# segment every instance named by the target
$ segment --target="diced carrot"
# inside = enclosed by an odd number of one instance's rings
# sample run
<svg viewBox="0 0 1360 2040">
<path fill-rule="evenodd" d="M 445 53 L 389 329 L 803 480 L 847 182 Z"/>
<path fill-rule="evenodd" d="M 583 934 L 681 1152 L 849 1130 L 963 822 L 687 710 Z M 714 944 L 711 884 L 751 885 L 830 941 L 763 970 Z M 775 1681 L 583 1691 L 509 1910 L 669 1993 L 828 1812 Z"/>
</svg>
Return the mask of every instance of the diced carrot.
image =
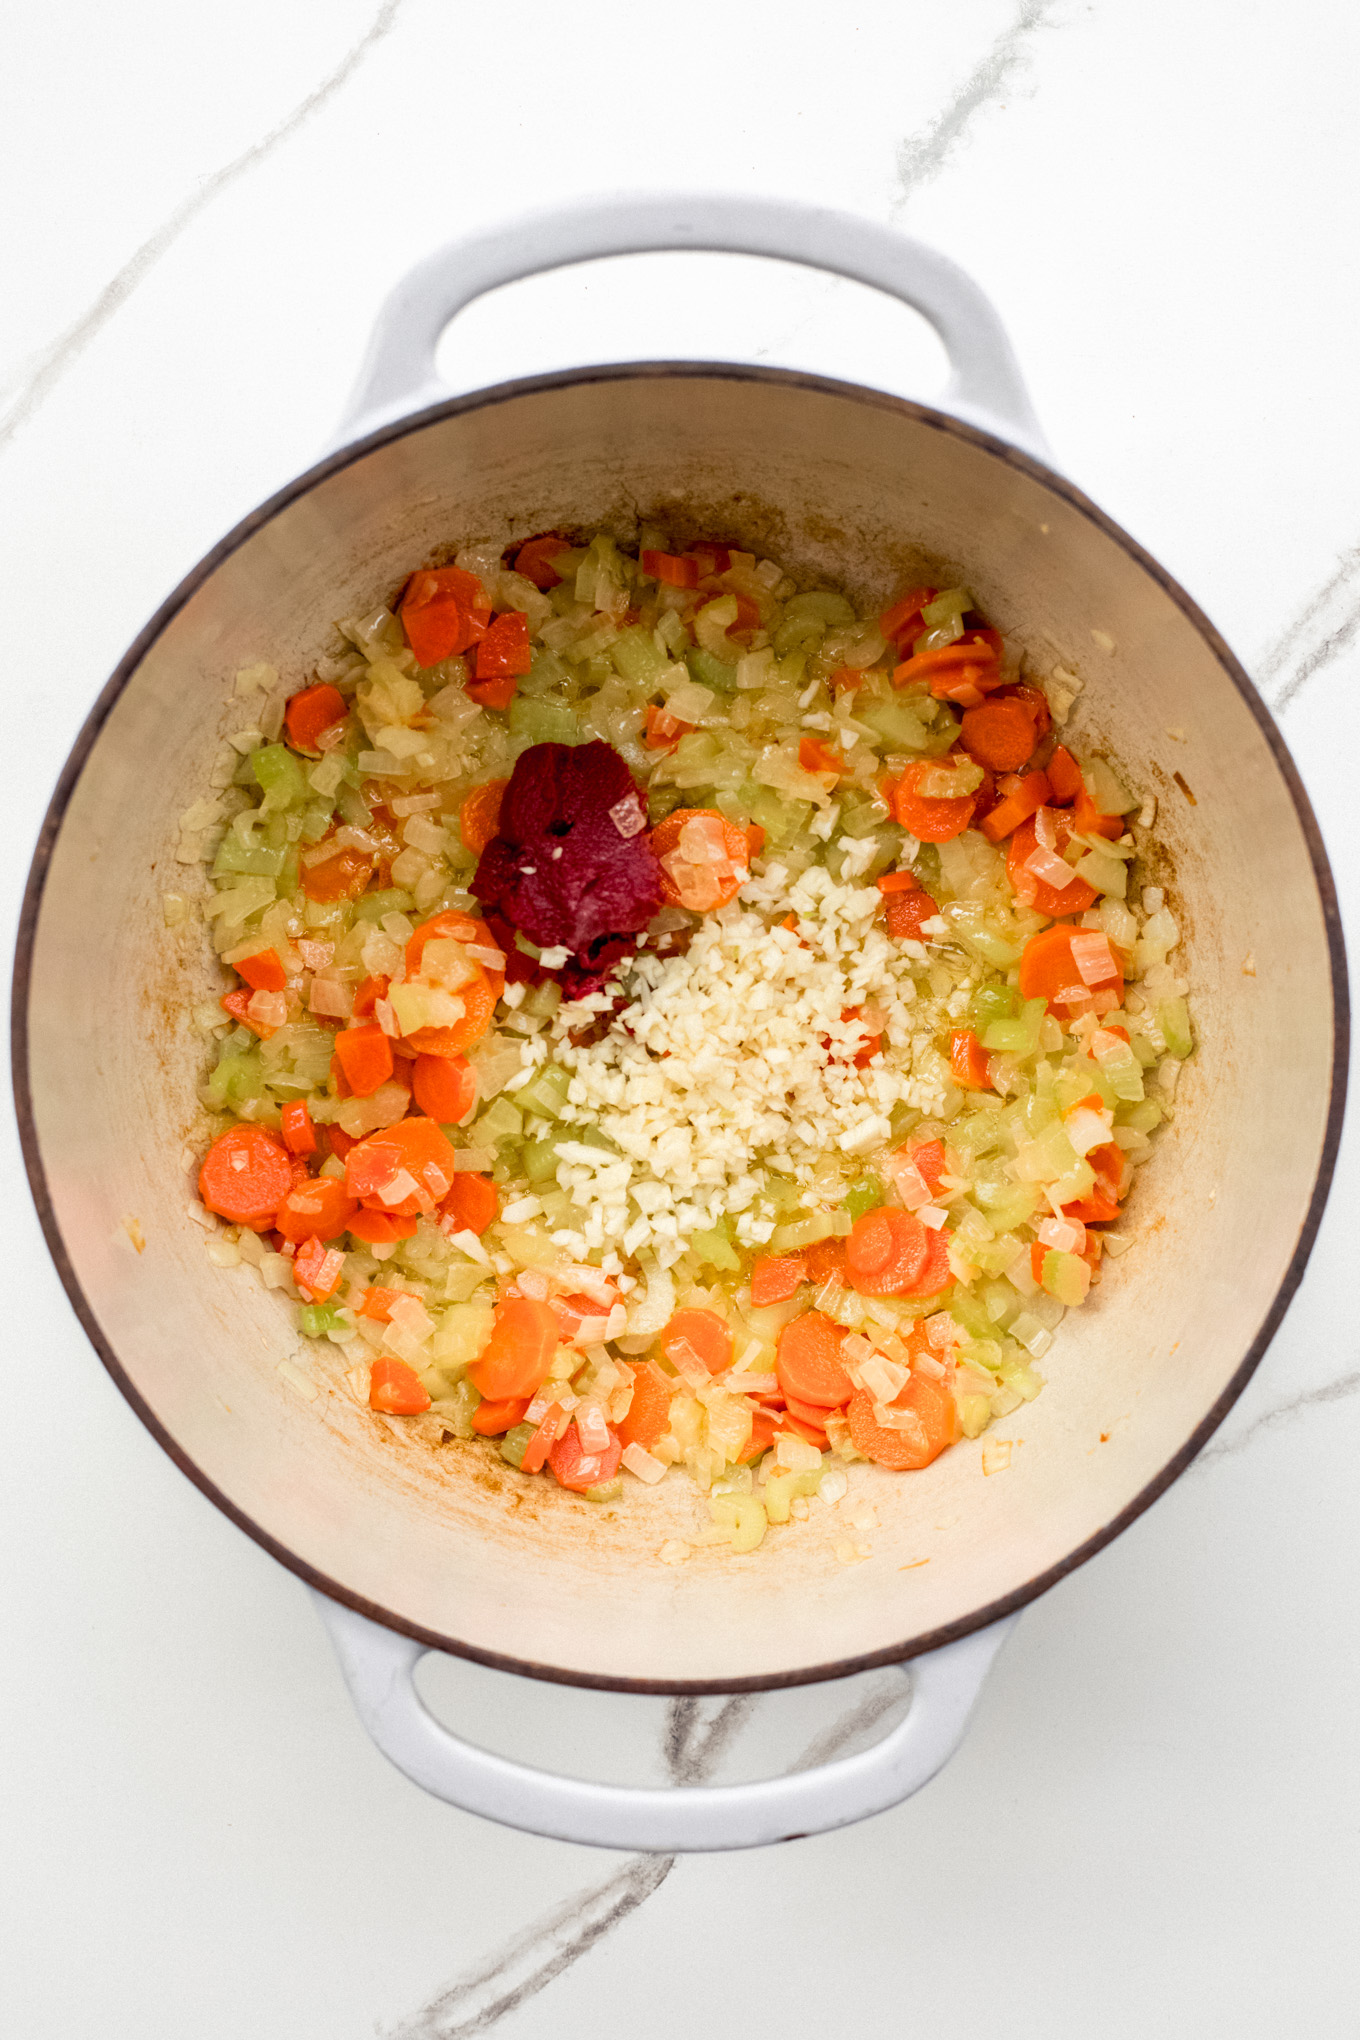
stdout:
<svg viewBox="0 0 1360 2040">
<path fill-rule="evenodd" d="M 315 1305 L 327 1301 L 336 1291 L 342 1278 L 346 1256 L 338 1250 L 326 1248 L 318 1237 L 312 1235 L 299 1246 L 293 1262 L 293 1276 L 298 1287 Z"/>
<path fill-rule="evenodd" d="M 351 1216 L 347 1228 L 354 1237 L 372 1245 L 389 1244 L 411 1237 L 417 1229 L 417 1219 L 360 1207 Z"/>
<path fill-rule="evenodd" d="M 508 779 L 494 779 L 473 788 L 462 803 L 459 814 L 459 828 L 464 847 L 479 857 L 498 832 L 501 803 L 508 783 Z"/>
<path fill-rule="evenodd" d="M 1030 1271 L 1032 1279 L 1038 1284 L 1042 1284 L 1045 1258 L 1050 1249 L 1037 1241 L 1030 1244 Z"/>
<path fill-rule="evenodd" d="M 908 1154 L 919 1176 L 932 1197 L 938 1196 L 942 1189 L 942 1180 L 946 1167 L 946 1158 L 944 1144 L 939 1138 L 928 1140 L 920 1140 L 908 1144 Z"/>
<path fill-rule="evenodd" d="M 392 1307 L 405 1292 L 381 1286 L 372 1286 L 365 1291 L 362 1302 L 357 1307 L 356 1315 L 367 1317 L 376 1322 L 390 1322 Z"/>
<path fill-rule="evenodd" d="M 335 1040 L 335 1051 L 353 1096 L 369 1097 L 392 1077 L 394 1065 L 390 1040 L 375 1020 L 338 1031 Z"/>
<path fill-rule="evenodd" d="M 412 1073 L 412 1091 L 415 1104 L 420 1112 L 445 1124 L 460 1125 L 476 1103 L 478 1090 L 476 1074 L 465 1057 L 440 1057 L 417 1054 Z"/>
<path fill-rule="evenodd" d="M 516 1296 L 496 1306 L 491 1340 L 477 1360 L 466 1371 L 477 1392 L 492 1400 L 513 1397 L 533 1398 L 546 1378 L 559 1342 L 559 1320 L 544 1301 Z"/>
<path fill-rule="evenodd" d="M 846 666 L 834 670 L 830 676 L 829 683 L 834 693 L 852 692 L 863 684 L 866 676 L 864 670 Z"/>
<path fill-rule="evenodd" d="M 500 711 L 506 710 L 516 695 L 518 684 L 516 677 L 512 675 L 494 675 L 484 680 L 469 680 L 465 685 L 465 691 L 469 698 L 482 707 Z"/>
<path fill-rule="evenodd" d="M 901 869 L 880 876 L 876 882 L 878 890 L 885 895 L 921 889 L 920 882 L 913 871 L 909 869 Z"/>
<path fill-rule="evenodd" d="M 759 1257 L 753 1263 L 750 1281 L 752 1304 L 758 1308 L 784 1301 L 796 1294 L 808 1275 L 806 1263 L 801 1254 L 777 1257 Z"/>
<path fill-rule="evenodd" d="M 980 822 L 981 833 L 993 844 L 999 843 L 1012 833 L 1050 799 L 1050 783 L 1044 770 L 1025 774 L 1014 791 L 1004 795 Z"/>
<path fill-rule="evenodd" d="M 403 1415 L 419 1414 L 430 1407 L 431 1398 L 413 1369 L 406 1362 L 383 1356 L 374 1361 L 371 1369 L 369 1403 L 371 1408 L 388 1414 Z"/>
<path fill-rule="evenodd" d="M 895 940 L 925 940 L 923 923 L 934 918 L 939 914 L 938 904 L 932 895 L 918 886 L 912 890 L 897 891 L 889 894 L 886 901 L 886 924 L 888 934 Z"/>
<path fill-rule="evenodd" d="M 527 1474 L 539 1473 L 546 1463 L 550 1451 L 557 1438 L 559 1425 L 564 1414 L 559 1404 L 554 1403 L 544 1414 L 526 1445 L 520 1463 L 520 1471 Z"/>
<path fill-rule="evenodd" d="M 714 810 L 678 809 L 662 821 L 650 832 L 651 847 L 660 865 L 662 895 L 667 904 L 683 906 L 693 911 L 710 911 L 734 899 L 749 874 L 749 847 L 744 831 Z M 705 882 L 711 881 L 711 894 L 706 891 L 701 905 L 697 894 L 677 884 L 665 862 L 677 853 L 681 833 L 686 823 L 695 819 L 715 822 L 721 825 L 727 863 L 704 866 Z"/>
<path fill-rule="evenodd" d="M 753 823 L 747 823 L 744 830 L 748 847 L 748 855 L 752 858 L 760 854 L 764 847 L 766 840 L 766 832 L 760 825 Z"/>
<path fill-rule="evenodd" d="M 737 617 L 728 629 L 728 636 L 738 636 L 756 629 L 760 626 L 762 610 L 754 599 L 739 589 L 730 591 L 735 597 L 737 605 Z"/>
<path fill-rule="evenodd" d="M 1084 784 L 1080 770 L 1070 751 L 1061 745 L 1054 750 L 1046 768 L 1051 790 L 1052 804 L 1060 806 L 1071 805 L 1083 790 Z"/>
<path fill-rule="evenodd" d="M 989 1056 L 973 1030 L 955 1029 L 950 1033 L 950 1057 L 953 1079 L 956 1084 L 967 1089 L 984 1090 L 993 1088 L 989 1073 Z"/>
<path fill-rule="evenodd" d="M 1012 698 L 989 700 L 967 709 L 962 719 L 960 742 L 963 749 L 978 763 L 995 772 L 1019 771 L 1033 754 L 1037 740 L 1035 721 L 1024 702 Z"/>
<path fill-rule="evenodd" d="M 326 1176 L 318 1176 L 292 1186 L 279 1205 L 274 1227 L 285 1239 L 300 1245 L 313 1234 L 325 1243 L 340 1237 L 349 1228 L 358 1206 L 342 1181 Z"/>
<path fill-rule="evenodd" d="M 254 1032 L 259 1039 L 267 1040 L 278 1031 L 277 1027 L 267 1023 L 251 1013 L 250 1006 L 256 994 L 251 991 L 238 988 L 235 992 L 225 994 L 219 1002 L 223 1010 L 239 1023 Z"/>
<path fill-rule="evenodd" d="M 611 1431 L 609 1446 L 593 1454 L 583 1445 L 577 1426 L 574 1422 L 550 1450 L 548 1465 L 561 1486 L 575 1492 L 583 1492 L 612 1480 L 618 1469 L 622 1448 L 617 1436 Z"/>
<path fill-rule="evenodd" d="M 1088 989 L 1073 959 L 1072 937 L 1080 931 L 1065 925 L 1055 925 L 1030 938 L 1021 955 L 1018 974 L 1020 992 L 1024 999 L 1044 999 L 1063 1012 L 1070 1006 L 1083 1011 Z M 1122 1000 L 1124 981 L 1116 961 L 1115 975 L 1099 982 L 1099 990 L 1113 990 Z M 1076 995 L 1065 999 L 1064 994 Z"/>
<path fill-rule="evenodd" d="M 530 671 L 533 660 L 526 612 L 508 611 L 497 615 L 476 647 L 474 676 L 477 683 L 505 677 L 519 677 Z"/>
<path fill-rule="evenodd" d="M 716 575 L 726 573 L 731 565 L 731 551 L 727 546 L 715 541 L 697 540 L 688 548 L 689 553 L 696 557 L 701 574 Z"/>
<path fill-rule="evenodd" d="M 921 841 L 940 842 L 951 840 L 961 834 L 969 827 L 977 802 L 975 793 L 960 797 L 938 798 L 922 795 L 916 790 L 923 773 L 938 769 L 936 760 L 916 760 L 907 765 L 901 777 L 891 788 L 891 801 L 894 817 L 901 826 Z"/>
<path fill-rule="evenodd" d="M 342 1162 L 350 1148 L 356 1144 L 356 1140 L 337 1125 L 331 1124 L 324 1128 L 325 1143 L 329 1153 Z"/>
<path fill-rule="evenodd" d="M 875 1296 L 904 1294 L 918 1277 L 926 1262 L 928 1249 L 927 1228 L 914 1213 L 893 1207 L 881 1206 L 859 1216 L 846 1240 L 846 1269 L 851 1284 L 861 1294 Z"/>
<path fill-rule="evenodd" d="M 742 1462 L 749 1464 L 757 1460 L 772 1447 L 777 1429 L 777 1419 L 770 1411 L 758 1407 L 752 1414 L 752 1433 L 742 1457 Z"/>
<path fill-rule="evenodd" d="M 454 1183 L 440 1208 L 440 1227 L 446 1232 L 470 1231 L 480 1237 L 497 1216 L 499 1208 L 499 1195 L 492 1178 L 471 1171 L 455 1173 Z"/>
<path fill-rule="evenodd" d="M 989 644 L 963 640 L 917 654 L 896 666 L 892 674 L 893 683 L 898 686 L 929 678 L 933 682 L 940 676 L 954 673 L 965 667 L 994 670 L 997 665 L 997 653 Z"/>
<path fill-rule="evenodd" d="M 732 1334 L 726 1321 L 714 1311 L 699 1308 L 676 1311 L 659 1335 L 657 1343 L 663 1355 L 674 1365 L 677 1351 L 681 1351 L 681 1358 L 687 1357 L 681 1349 L 687 1345 L 690 1354 L 698 1358 L 711 1374 L 721 1373 L 731 1366 L 733 1349 Z"/>
<path fill-rule="evenodd" d="M 199 1176 L 199 1195 L 204 1206 L 230 1221 L 258 1231 L 272 1225 L 279 1206 L 292 1188 L 292 1170 L 288 1152 L 270 1131 L 259 1126 L 235 1125 L 215 1140 L 204 1159 Z"/>
<path fill-rule="evenodd" d="M 304 894 L 314 902 L 330 904 L 360 896 L 366 890 L 373 873 L 372 859 L 356 850 L 346 848 L 329 858 L 301 867 L 301 883 Z"/>
<path fill-rule="evenodd" d="M 527 1396 L 515 1397 L 484 1399 L 473 1413 L 471 1420 L 473 1430 L 483 1436 L 501 1436 L 522 1422 L 531 1398 Z"/>
<path fill-rule="evenodd" d="M 1030 904 L 1040 913 L 1055 918 L 1085 912 L 1097 898 L 1096 890 L 1074 872 L 1070 882 L 1061 888 L 1027 870 L 1026 866 L 1037 845 L 1037 828 L 1035 816 L 1031 815 L 1012 834 L 1007 855 L 1007 869 L 1012 887 L 1023 903 Z M 1062 810 L 1050 809 L 1054 824 L 1057 852 L 1060 856 L 1071 838 L 1071 818 Z"/>
<path fill-rule="evenodd" d="M 310 755 L 317 753 L 323 735 L 344 719 L 348 711 L 346 700 L 335 687 L 327 684 L 317 684 L 306 688 L 290 697 L 285 708 L 285 729 L 288 741 L 292 748 Z"/>
<path fill-rule="evenodd" d="M 917 1470 L 926 1466 L 955 1441 L 959 1431 L 955 1401 L 947 1384 L 913 1372 L 901 1393 L 894 1399 L 893 1408 L 911 1411 L 918 1421 L 906 1430 L 879 1425 L 874 1416 L 874 1398 L 866 1391 L 859 1391 L 851 1401 L 847 1412 L 851 1442 L 866 1457 L 892 1470 Z"/>
<path fill-rule="evenodd" d="M 428 1116 L 409 1117 L 370 1135 L 355 1145 L 346 1157 L 346 1187 L 350 1194 L 369 1207 L 409 1218 L 423 1209 L 431 1211 L 448 1195 L 456 1176 L 455 1152 L 439 1124 Z M 400 1185 L 403 1174 L 418 1187 L 416 1192 L 402 1193 Z"/>
<path fill-rule="evenodd" d="M 642 551 L 640 561 L 643 573 L 665 584 L 681 588 L 697 588 L 699 576 L 699 562 L 695 559 L 672 555 L 656 550 L 647 549 Z"/>
<path fill-rule="evenodd" d="M 633 1366 L 633 1396 L 627 1413 L 617 1426 L 621 1444 L 636 1443 L 650 1451 L 668 1428 L 673 1386 L 652 1363 Z"/>
<path fill-rule="evenodd" d="M 910 590 L 883 612 L 879 619 L 880 634 L 890 641 L 899 644 L 919 634 L 918 625 L 922 608 L 934 599 L 937 592 L 934 588 L 918 587 Z"/>
<path fill-rule="evenodd" d="M 692 732 L 695 726 L 672 715 L 663 708 L 650 702 L 646 708 L 644 742 L 647 748 L 655 750 L 672 750 L 681 737 Z"/>
<path fill-rule="evenodd" d="M 1062 1208 L 1064 1216 L 1088 1225 L 1107 1223 L 1117 1218 L 1119 1213 L 1119 1195 L 1125 1171 L 1123 1151 L 1112 1142 L 1090 1151 L 1085 1158 L 1095 1173 L 1095 1185 L 1085 1198 L 1067 1203 Z"/>
<path fill-rule="evenodd" d="M 355 990 L 352 1018 L 356 1019 L 371 1018 L 374 1014 L 377 1002 L 387 997 L 390 981 L 386 974 L 365 978 Z"/>
<path fill-rule="evenodd" d="M 484 635 L 490 620 L 490 605 L 484 588 L 476 577 L 453 566 L 415 573 L 408 584 L 398 612 L 409 644 L 420 666 L 427 667 L 471 649 Z"/>
<path fill-rule="evenodd" d="M 843 756 L 814 738 L 806 736 L 799 741 L 799 762 L 802 769 L 814 773 L 828 772 L 841 776 L 847 769 Z"/>
<path fill-rule="evenodd" d="M 1112 841 L 1117 840 L 1124 832 L 1123 816 L 1106 814 L 1099 809 L 1083 784 L 1075 802 L 1073 817 L 1073 829 L 1075 833 L 1100 836 Z"/>
<path fill-rule="evenodd" d="M 562 578 L 552 563 L 559 553 L 571 549 L 566 539 L 550 534 L 543 534 L 530 539 L 520 546 L 515 558 L 515 571 L 531 581 L 543 593 L 560 583 Z"/>
<path fill-rule="evenodd" d="M 819 1286 L 834 1278 L 843 1283 L 847 1277 L 844 1239 L 833 1236 L 818 1242 L 806 1250 L 804 1257 L 808 1279 L 815 1285 Z"/>
<path fill-rule="evenodd" d="M 315 1152 L 318 1144 L 315 1129 L 305 1100 L 297 1100 L 283 1105 L 281 1113 L 283 1138 L 286 1146 L 294 1155 L 305 1155 Z"/>
<path fill-rule="evenodd" d="M 283 965 L 275 949 L 271 947 L 257 951 L 237 961 L 233 967 L 253 990 L 283 991 L 287 981 Z"/>
<path fill-rule="evenodd" d="M 825 1410 L 845 1404 L 853 1393 L 853 1385 L 840 1357 L 845 1332 L 828 1317 L 817 1310 L 809 1310 L 783 1327 L 777 1340 L 776 1371 L 784 1395 Z"/>
</svg>

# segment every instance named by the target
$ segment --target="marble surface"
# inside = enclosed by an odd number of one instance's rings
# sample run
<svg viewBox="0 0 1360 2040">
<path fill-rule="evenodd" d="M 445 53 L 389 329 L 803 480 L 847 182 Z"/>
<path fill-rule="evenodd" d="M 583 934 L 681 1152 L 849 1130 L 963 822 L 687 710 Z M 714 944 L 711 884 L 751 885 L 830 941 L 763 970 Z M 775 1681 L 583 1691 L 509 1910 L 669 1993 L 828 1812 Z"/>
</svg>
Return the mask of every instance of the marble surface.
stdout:
<svg viewBox="0 0 1360 2040">
<path fill-rule="evenodd" d="M 547 199 L 626 187 L 783 192 L 900 223 L 963 261 L 999 305 L 1059 462 L 1189 586 L 1261 681 L 1317 806 L 1353 934 L 1360 922 L 1350 774 L 1360 746 L 1360 396 L 1353 368 L 1359 274 L 1345 195 L 1360 180 L 1360 15 L 1337 0 L 952 0 L 855 0 L 830 18 L 754 0 L 709 20 L 643 1 L 496 9 L 418 0 L 238 0 L 220 9 L 74 3 L 8 17 L 0 323 L 0 563 L 8 756 L 3 905 L 9 929 L 49 787 L 97 688 L 144 618 L 220 532 L 311 458 L 333 429 L 379 300 L 405 269 L 443 239 Z M 645 2021 L 648 2032 L 899 2032 L 1245 2040 L 1352 2035 L 1360 1747 L 1353 1728 L 1360 1369 L 1352 1304 L 1358 1155 L 1351 1134 L 1309 1275 L 1255 1380 L 1196 1466 L 1116 1544 L 1023 1616 L 956 1760 L 918 1799 L 853 1831 L 735 1858 L 623 1860 L 499 1830 L 423 1798 L 368 1746 L 304 1591 L 200 1499 L 141 1429 L 86 1346 L 46 1259 L 8 1125 L 0 1181 L 10 1256 L 3 1564 L 0 2019 L 27 2040 L 97 2033 L 149 2040 L 450 2040 L 499 2028 L 511 2040 Z M 454 387 L 595 358 L 697 354 L 786 362 L 928 396 L 939 353 L 914 318 L 852 287 L 721 257 L 601 265 L 500 293 L 449 331 L 440 358 Z M 728 1776 L 880 1728 L 901 1698 L 895 1673 L 832 1692 L 690 1707 L 557 1692 L 445 1661 L 429 1675 L 439 1706 L 499 1747 L 530 1751 L 542 1733 L 611 1776 Z"/>
</svg>

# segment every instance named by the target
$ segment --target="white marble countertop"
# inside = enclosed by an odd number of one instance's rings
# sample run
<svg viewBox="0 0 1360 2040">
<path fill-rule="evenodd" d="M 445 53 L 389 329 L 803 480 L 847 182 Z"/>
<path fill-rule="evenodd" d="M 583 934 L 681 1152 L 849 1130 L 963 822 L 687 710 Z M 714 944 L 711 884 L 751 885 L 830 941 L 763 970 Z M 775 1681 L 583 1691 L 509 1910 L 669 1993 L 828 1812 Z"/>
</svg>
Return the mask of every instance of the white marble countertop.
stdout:
<svg viewBox="0 0 1360 2040">
<path fill-rule="evenodd" d="M 961 260 L 997 301 L 1060 463 L 1187 584 L 1263 684 L 1319 810 L 1353 934 L 1360 926 L 1350 747 L 1360 756 L 1360 385 L 1354 366 L 1360 273 L 1345 193 L 1360 184 L 1360 14 L 1336 0 L 953 0 L 860 0 L 828 21 L 756 0 L 716 17 L 615 0 L 578 12 L 533 0 L 496 12 L 421 0 L 238 0 L 218 10 L 82 4 L 13 14 L 6 29 L 8 205 L 0 224 L 0 556 L 9 755 L 4 902 L 10 928 L 48 790 L 91 700 L 134 632 L 209 544 L 328 439 L 382 294 L 441 239 L 549 199 L 626 187 L 784 192 L 899 223 Z M 644 2023 L 647 2032 L 936 2034 L 1254 2040 L 1353 2036 L 1360 1744 L 1353 1730 L 1360 1371 L 1353 1294 L 1357 1146 L 1352 1132 L 1308 1277 L 1255 1380 L 1199 1463 L 1118 1542 L 1023 1616 L 958 1757 L 916 1800 L 856 1830 L 732 1858 L 622 1860 L 497 1829 L 422 1797 L 367 1744 L 303 1589 L 202 1501 L 141 1428 L 87 1347 L 47 1262 L 9 1126 L 0 1189 L 11 1243 L 4 1540 L 0 2019 L 25 2040 L 96 2034 L 151 2040 L 448 2040 L 497 2028 L 515 2039 Z M 589 359 L 700 354 L 778 361 L 927 395 L 938 359 L 910 316 L 847 285 L 698 255 L 562 274 L 480 305 L 447 336 L 444 367 L 461 388 Z M 589 1754 L 656 1767 L 663 1705 L 537 1687 L 446 1661 L 439 1676 L 466 1729 L 528 1752 L 546 1721 Z M 693 1759 L 783 1751 L 893 1697 L 891 1672 L 852 1697 L 811 1693 L 671 1715 Z"/>
</svg>

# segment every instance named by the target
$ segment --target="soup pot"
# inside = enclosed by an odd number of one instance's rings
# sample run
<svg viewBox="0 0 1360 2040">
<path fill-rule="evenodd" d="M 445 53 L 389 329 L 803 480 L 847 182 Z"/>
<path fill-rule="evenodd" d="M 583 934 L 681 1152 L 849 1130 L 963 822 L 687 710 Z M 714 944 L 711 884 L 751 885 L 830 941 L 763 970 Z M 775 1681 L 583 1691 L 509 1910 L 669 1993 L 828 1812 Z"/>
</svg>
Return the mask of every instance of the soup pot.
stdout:
<svg viewBox="0 0 1360 2040">
<path fill-rule="evenodd" d="M 1014 1612 L 1108 1543 L 1185 1468 L 1242 1389 L 1298 1284 L 1319 1221 L 1340 1129 L 1346 1025 L 1344 956 L 1331 878 L 1311 809 L 1271 718 L 1228 647 L 1174 579 L 1050 465 L 997 316 L 974 285 L 939 254 L 864 221 L 764 201 L 625 200 L 540 217 L 446 249 L 409 276 L 383 309 L 342 442 L 250 515 L 191 572 L 130 649 L 91 712 L 51 801 L 25 898 L 15 988 L 13 1056 L 25 1157 L 46 1236 L 75 1310 L 116 1382 L 155 1437 L 215 1504 L 320 1594 L 357 1707 L 378 1744 L 411 1778 L 460 1806 L 544 1834 L 610 1846 L 675 1850 L 739 1847 L 841 1825 L 902 1799 L 945 1761 Z M 1131 1248 L 1044 1358 L 1047 1390 L 1003 1426 L 1015 1443 L 1007 1471 L 984 1478 L 972 1444 L 907 1477 L 860 1465 L 851 1474 L 881 1519 L 867 1559 L 843 1567 L 824 1534 L 781 1533 L 745 1559 L 702 1547 L 680 1568 L 657 1562 L 663 1540 L 693 1532 L 703 1501 L 680 1477 L 603 1510 L 473 1449 L 420 1447 L 355 1401 L 335 1346 L 313 1347 L 300 1367 L 290 1313 L 253 1275 L 214 1268 L 189 1206 L 209 1125 L 194 1099 L 205 1051 L 191 1009 L 222 989 L 201 925 L 166 929 L 161 895 L 186 883 L 174 856 L 179 815 L 202 794 L 222 739 L 245 719 L 231 676 L 260 659 L 302 685 L 337 618 L 389 599 L 412 567 L 473 540 L 609 525 L 626 538 L 642 515 L 689 536 L 714 532 L 878 606 L 910 575 L 969 583 L 983 612 L 1045 672 L 1061 660 L 1085 678 L 1074 727 L 1157 803 L 1158 870 L 1182 929 L 1198 1042 L 1130 1211 Z M 954 381 L 936 406 L 789 370 L 690 362 L 591 367 L 447 398 L 434 377 L 437 337 L 460 306 L 510 279 L 593 257 L 680 247 L 788 258 L 878 286 L 925 314 L 946 346 Z M 668 1793 L 558 1778 L 471 1747 L 425 1712 L 410 1675 L 430 1648 L 548 1680 L 648 1693 L 717 1693 L 823 1680 L 886 1664 L 912 1666 L 912 1709 L 875 1749 L 792 1778 Z"/>
</svg>

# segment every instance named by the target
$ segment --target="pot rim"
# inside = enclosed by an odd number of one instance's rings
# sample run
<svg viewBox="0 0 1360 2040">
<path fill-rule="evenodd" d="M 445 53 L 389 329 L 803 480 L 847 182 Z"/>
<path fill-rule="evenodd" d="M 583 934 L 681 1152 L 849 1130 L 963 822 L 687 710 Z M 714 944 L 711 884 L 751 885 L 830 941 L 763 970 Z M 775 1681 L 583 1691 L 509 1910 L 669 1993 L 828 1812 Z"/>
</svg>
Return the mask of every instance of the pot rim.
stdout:
<svg viewBox="0 0 1360 2040">
<path fill-rule="evenodd" d="M 1349 1054 L 1349 998 L 1345 948 L 1334 880 L 1311 802 L 1273 718 L 1250 678 L 1207 616 L 1157 560 L 1060 473 L 998 435 L 927 404 L 849 382 L 800 371 L 717 361 L 610 363 L 512 380 L 420 408 L 348 442 L 295 477 L 239 521 L 187 574 L 138 634 L 96 699 L 67 757 L 44 817 L 22 899 L 11 996 L 11 1061 L 16 1113 L 25 1168 L 45 1240 L 73 1310 L 109 1375 L 137 1416 L 183 1474 L 243 1532 L 305 1583 L 360 1614 L 429 1648 L 508 1672 L 558 1684 L 647 1695 L 706 1695 L 769 1690 L 839 1679 L 931 1652 L 1022 1609 L 1103 1549 L 1168 1489 L 1216 1430 L 1259 1365 L 1303 1276 L 1331 1186 L 1344 1116 Z M 727 1680 L 647 1680 L 571 1671 L 483 1649 L 415 1624 L 353 1592 L 302 1559 L 236 1505 L 195 1463 L 131 1382 L 85 1296 L 56 1218 L 36 1128 L 29 1072 L 29 993 L 37 924 L 54 849 L 74 789 L 116 701 L 165 628 L 226 559 L 310 489 L 376 450 L 435 423 L 542 392 L 598 383 L 665 378 L 739 380 L 832 395 L 901 415 L 981 449 L 1045 487 L 1118 545 L 1162 589 L 1204 641 L 1258 725 L 1291 800 L 1308 850 L 1326 931 L 1332 994 L 1333 1047 L 1323 1144 L 1309 1204 L 1285 1274 L 1238 1367 L 1218 1399 L 1176 1453 L 1126 1506 L 1059 1561 L 971 1614 L 901 1644 L 791 1671 Z"/>
</svg>

